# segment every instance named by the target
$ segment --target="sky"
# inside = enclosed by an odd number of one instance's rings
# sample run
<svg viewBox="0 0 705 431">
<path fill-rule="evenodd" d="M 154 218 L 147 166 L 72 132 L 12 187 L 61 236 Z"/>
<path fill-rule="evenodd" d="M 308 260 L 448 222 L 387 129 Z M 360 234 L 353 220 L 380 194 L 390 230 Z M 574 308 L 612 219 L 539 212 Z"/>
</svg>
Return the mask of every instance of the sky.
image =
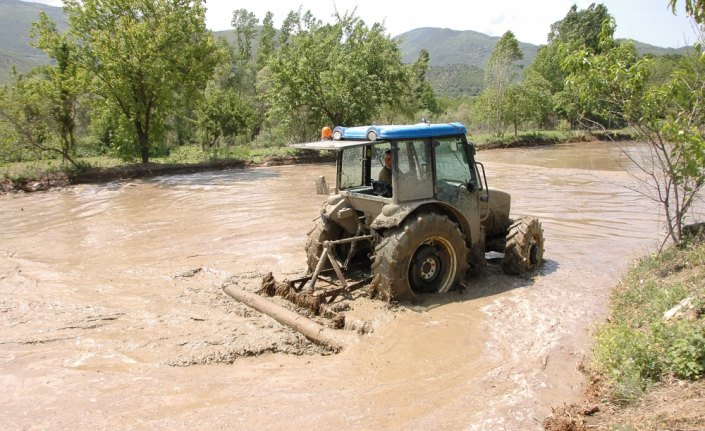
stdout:
<svg viewBox="0 0 705 431">
<path fill-rule="evenodd" d="M 473 30 L 493 36 L 500 36 L 508 30 L 512 31 L 519 41 L 540 45 L 545 43 L 551 24 L 563 18 L 574 3 L 581 9 L 585 9 L 592 3 L 603 3 L 617 22 L 616 37 L 631 39 L 663 47 L 679 47 L 696 42 L 698 32 L 683 10 L 683 0 L 678 1 L 679 9 L 676 16 L 667 8 L 668 0 L 532 0 L 511 0 L 489 1 L 466 0 L 462 2 L 447 0 L 407 1 L 354 0 L 206 0 L 207 27 L 214 31 L 231 29 L 232 10 L 245 8 L 251 12 L 261 21 L 269 10 L 274 13 L 274 27 L 279 27 L 289 11 L 302 7 L 303 11 L 310 10 L 315 17 L 325 22 L 329 22 L 336 9 L 341 13 L 357 8 L 356 13 L 369 25 L 378 22 L 383 22 L 389 34 L 395 36 L 416 28 L 425 27 L 436 27 L 457 30 Z M 40 3 L 61 6 L 61 0 L 32 0 Z"/>
</svg>

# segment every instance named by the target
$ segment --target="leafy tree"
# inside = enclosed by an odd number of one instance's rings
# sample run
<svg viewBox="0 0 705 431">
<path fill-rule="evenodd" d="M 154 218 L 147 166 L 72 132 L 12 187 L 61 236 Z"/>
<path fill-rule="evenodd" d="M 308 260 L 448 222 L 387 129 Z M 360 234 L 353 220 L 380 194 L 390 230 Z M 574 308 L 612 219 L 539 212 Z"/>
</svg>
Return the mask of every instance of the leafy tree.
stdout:
<svg viewBox="0 0 705 431">
<path fill-rule="evenodd" d="M 564 83 L 566 76 L 561 67 L 561 61 L 573 51 L 584 48 L 590 49 L 594 52 L 600 52 L 598 39 L 602 28 L 602 21 L 612 18 L 606 7 L 601 4 L 595 5 L 594 3 L 584 10 L 578 10 L 577 6 L 573 5 L 564 18 L 552 24 L 550 33 L 548 35 L 548 44 L 540 48 L 533 62 L 527 69 L 527 75 L 537 74 L 550 84 L 550 89 L 552 96 L 552 104 L 555 112 L 573 122 L 575 118 L 574 95 L 564 92 Z"/>
<path fill-rule="evenodd" d="M 85 75 L 78 67 L 76 46 L 64 35 L 59 34 L 55 24 L 45 13 L 41 11 L 39 21 L 32 24 L 30 34 L 33 39 L 33 46 L 43 50 L 56 64 L 38 69 L 36 73 L 45 79 L 34 82 L 40 87 L 36 89 L 41 92 L 49 106 L 49 114 L 58 131 L 61 144 L 61 151 L 63 159 L 73 162 L 76 152 L 76 140 L 75 135 L 78 98 L 86 91 L 86 82 Z"/>
<path fill-rule="evenodd" d="M 60 157 L 71 164 L 77 166 L 70 148 L 66 147 L 57 135 L 56 111 L 57 107 L 52 100 L 47 101 L 47 96 L 53 89 L 53 83 L 49 82 L 44 75 L 47 69 L 39 68 L 25 76 L 13 72 L 13 83 L 2 88 L 0 92 L 0 160 L 17 161 L 28 157 L 35 158 L 48 154 Z"/>
<path fill-rule="evenodd" d="M 281 34 L 289 34 L 286 41 L 271 58 L 268 64 L 269 81 L 261 84 L 268 88 L 266 95 L 270 118 L 280 119 L 282 123 L 293 128 L 317 129 L 326 124 L 335 125 L 351 125 L 368 123 L 385 108 L 399 110 L 411 85 L 406 67 L 402 63 L 396 42 L 385 34 L 384 28 L 380 23 L 368 28 L 363 21 L 353 15 L 336 15 L 334 24 L 324 25 L 309 13 L 289 15 Z M 309 136 L 297 136 L 304 139 Z"/>
<path fill-rule="evenodd" d="M 612 37 L 615 22 L 606 20 L 600 41 L 601 45 L 610 48 L 597 53 L 589 49 L 578 50 L 567 57 L 563 65 L 568 77 L 565 83 L 577 96 L 582 117 L 591 112 L 607 118 L 625 121 L 638 130 L 648 143 L 648 153 L 641 154 L 625 151 L 643 175 L 637 176 L 640 186 L 637 190 L 660 204 L 665 214 L 668 237 L 675 242 L 680 241 L 684 222 L 690 208 L 705 184 L 705 69 L 705 56 L 701 55 L 703 49 L 698 47 L 699 52 L 689 58 L 688 66 L 677 70 L 667 84 L 658 86 L 648 86 L 651 59 L 639 58 L 633 43 L 615 44 Z"/>
<path fill-rule="evenodd" d="M 502 108 L 502 117 L 507 123 L 512 125 L 514 130 L 514 135 L 517 136 L 519 127 L 528 122 L 540 126 L 546 123 L 548 118 L 552 114 L 551 103 L 550 84 L 541 76 L 535 73 L 531 73 L 526 76 L 522 82 L 512 84 L 507 90 L 506 96 Z"/>
<path fill-rule="evenodd" d="M 236 35 L 236 42 L 239 58 L 245 61 L 250 60 L 252 56 L 252 42 L 256 34 L 256 27 L 259 21 L 253 13 L 245 9 L 239 9 L 233 12 L 233 17 L 231 23 Z"/>
<path fill-rule="evenodd" d="M 384 120 L 389 122 L 406 121 L 413 121 L 414 117 L 420 113 L 426 117 L 433 117 L 440 113 L 440 108 L 434 92 L 430 84 L 427 79 L 427 75 L 429 70 L 430 54 L 426 49 L 422 49 L 417 60 L 406 68 L 409 84 L 408 91 L 405 91 L 404 98 L 397 107 L 391 106 L 386 111 Z"/>
<path fill-rule="evenodd" d="M 687 14 L 693 17 L 696 22 L 701 25 L 705 23 L 705 0 L 684 0 L 686 12 Z M 676 12 L 676 6 L 679 0 L 669 0 L 668 3 L 672 10 L 675 15 Z"/>
<path fill-rule="evenodd" d="M 257 58 L 258 68 L 261 69 L 265 66 L 269 58 L 275 50 L 274 42 L 275 42 L 276 31 L 273 25 L 273 15 L 271 12 L 267 12 L 262 22 L 262 27 L 259 42 L 259 47 L 257 51 Z"/>
<path fill-rule="evenodd" d="M 491 104 L 491 111 L 493 112 L 494 120 L 493 128 L 496 135 L 499 136 L 503 133 L 506 119 L 503 115 L 504 106 L 508 96 L 509 89 L 517 74 L 517 67 L 516 63 L 523 58 L 523 54 L 519 47 L 517 39 L 511 31 L 507 31 L 500 39 L 497 43 L 487 63 L 485 79 L 486 83 L 486 88 L 494 96 L 487 101 Z"/>
<path fill-rule="evenodd" d="M 602 23 L 611 17 L 606 7 L 602 4 L 597 4 L 593 3 L 587 8 L 580 11 L 577 9 L 577 5 L 573 5 L 569 11 L 563 19 L 551 25 L 551 29 L 548 38 L 549 44 L 560 44 L 567 45 L 572 50 L 584 47 L 592 49 L 597 52 L 601 52 L 599 40 L 602 29 Z"/>
<path fill-rule="evenodd" d="M 231 137 L 245 134 L 249 139 L 249 128 L 253 124 L 255 112 L 248 100 L 244 98 L 234 89 L 223 89 L 213 85 L 206 89 L 204 97 L 197 110 L 197 124 L 203 147 L 211 148 L 215 146 L 220 137 Z"/>
<path fill-rule="evenodd" d="M 167 115 L 188 99 L 195 97 L 198 90 L 205 85 L 219 59 L 219 55 L 211 35 L 205 27 L 205 12 L 201 0 L 122 0 L 118 2 L 107 0 L 65 0 L 65 10 L 69 18 L 69 29 L 75 40 L 80 64 L 93 79 L 93 91 L 120 112 L 135 134 L 137 147 L 143 163 L 149 162 L 150 150 L 163 127 Z"/>
</svg>

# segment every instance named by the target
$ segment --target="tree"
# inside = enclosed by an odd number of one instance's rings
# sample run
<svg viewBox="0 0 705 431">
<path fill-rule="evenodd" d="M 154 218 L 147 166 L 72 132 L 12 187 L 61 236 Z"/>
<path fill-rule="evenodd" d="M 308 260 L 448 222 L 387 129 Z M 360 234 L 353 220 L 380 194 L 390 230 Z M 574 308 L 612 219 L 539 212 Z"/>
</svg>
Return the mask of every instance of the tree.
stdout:
<svg viewBox="0 0 705 431">
<path fill-rule="evenodd" d="M 564 18 L 552 24 L 550 33 L 548 35 L 548 44 L 540 48 L 535 59 L 527 69 L 527 74 L 537 74 L 550 83 L 550 88 L 552 99 L 551 104 L 555 112 L 573 122 L 575 121 L 573 102 L 576 98 L 572 94 L 564 92 L 564 83 L 566 76 L 561 67 L 561 61 L 573 51 L 584 48 L 590 49 L 594 52 L 600 52 L 598 40 L 602 27 L 602 21 L 612 18 L 606 7 L 602 4 L 596 5 L 594 3 L 584 10 L 578 10 L 577 6 L 573 5 Z"/>
<path fill-rule="evenodd" d="M 600 53 L 599 42 L 600 35 L 602 31 L 602 23 L 611 17 L 606 7 L 602 4 L 597 4 L 593 3 L 586 9 L 579 11 L 574 4 L 563 19 L 552 24 L 548 39 L 549 44 L 561 44 L 568 45 L 571 50 L 585 47 Z"/>
<path fill-rule="evenodd" d="M 615 22 L 606 20 L 600 40 L 603 49 L 599 54 L 587 48 L 576 51 L 566 58 L 563 67 L 568 76 L 565 84 L 576 94 L 581 116 L 585 117 L 587 113 L 595 113 L 605 118 L 625 121 L 642 135 L 648 144 L 646 155 L 624 151 L 643 175 L 636 177 L 641 185 L 635 189 L 660 204 L 665 214 L 668 237 L 675 242 L 681 241 L 684 222 L 690 208 L 705 184 L 705 75 L 705 59 L 699 46 L 697 54 L 690 56 L 688 66 L 676 71 L 666 85 L 649 86 L 650 58 L 638 58 L 633 42 L 616 44 L 612 38 Z"/>
<path fill-rule="evenodd" d="M 268 90 L 265 97 L 270 108 L 269 113 L 270 118 L 277 119 L 291 128 L 301 127 L 305 130 L 317 130 L 324 125 L 351 125 L 368 123 L 386 107 L 398 111 L 410 87 L 409 74 L 402 62 L 396 42 L 386 35 L 382 24 L 374 24 L 371 28 L 353 14 L 337 15 L 335 23 L 324 25 L 309 13 L 289 15 L 281 34 L 287 34 L 286 41 L 269 60 L 269 82 L 262 83 Z M 293 139 L 309 138 L 305 136 L 298 136 Z"/>
<path fill-rule="evenodd" d="M 61 143 L 61 151 L 63 160 L 72 162 L 76 152 L 76 142 L 75 135 L 78 98 L 86 91 L 85 75 L 78 67 L 77 48 L 66 36 L 58 33 L 55 23 L 49 19 L 45 13 L 41 12 L 39 21 L 32 24 L 30 32 L 35 47 L 42 49 L 56 64 L 38 69 L 38 73 L 43 76 L 44 80 L 36 82 L 42 86 L 41 91 L 45 98 L 45 103 L 50 104 L 49 112 L 58 132 Z"/>
<path fill-rule="evenodd" d="M 8 85 L 0 89 L 0 151 L 0 160 L 9 160 L 14 161 L 21 160 L 26 157 L 37 158 L 47 153 L 60 157 L 74 166 L 78 166 L 71 151 L 57 135 L 56 110 L 60 108 L 50 99 L 53 88 L 53 83 L 49 82 L 43 74 L 47 73 L 45 68 L 38 68 L 25 76 L 19 75 L 14 71 L 12 85 Z"/>
<path fill-rule="evenodd" d="M 423 116 L 430 117 L 440 114 L 440 108 L 433 90 L 427 79 L 430 61 L 430 54 L 426 49 L 422 49 L 419 53 L 418 59 L 412 64 L 406 67 L 408 78 L 409 86 L 405 91 L 401 103 L 395 106 L 390 106 L 384 113 L 384 121 L 392 122 L 403 121 L 401 122 L 412 121 L 420 112 Z M 417 121 L 422 118 L 416 118 Z"/>
<path fill-rule="evenodd" d="M 686 13 L 691 16 L 697 23 L 701 25 L 705 23 L 705 0 L 684 0 L 685 5 Z M 668 3 L 671 8 L 673 13 L 676 14 L 676 6 L 679 0 L 669 0 Z"/>
<path fill-rule="evenodd" d="M 486 86 L 494 97 L 488 101 L 493 105 L 491 109 L 494 114 L 494 132 L 497 136 L 501 136 L 504 130 L 505 124 L 505 119 L 503 116 L 503 110 L 510 86 L 516 77 L 517 71 L 517 67 L 516 63 L 523 58 L 523 54 L 520 49 L 516 38 L 511 31 L 507 31 L 496 44 L 487 64 L 485 78 Z"/>
<path fill-rule="evenodd" d="M 275 50 L 274 42 L 275 42 L 276 31 L 273 25 L 273 15 L 271 12 L 267 12 L 262 22 L 262 27 L 260 35 L 259 46 L 257 53 L 257 58 L 258 68 L 261 69 L 265 66 L 269 58 Z"/>
<path fill-rule="evenodd" d="M 168 114 L 186 100 L 193 98 L 210 77 L 220 57 L 210 33 L 205 27 L 205 11 L 200 0 L 122 0 L 118 2 L 107 0 L 65 0 L 65 10 L 69 18 L 69 30 L 74 38 L 80 64 L 93 79 L 93 91 L 118 110 L 133 129 L 142 163 L 149 162 L 150 149 L 156 140 L 155 132 L 160 131 Z"/>
<path fill-rule="evenodd" d="M 259 21 L 253 13 L 245 9 L 239 9 L 233 12 L 233 16 L 231 24 L 234 29 L 236 38 L 236 42 L 239 58 L 244 61 L 250 60 L 252 56 L 252 42 L 256 34 L 256 30 L 255 28 Z"/>
<path fill-rule="evenodd" d="M 249 138 L 249 132 L 254 120 L 255 113 L 248 100 L 242 97 L 235 89 L 221 88 L 214 83 L 207 88 L 204 96 L 197 109 L 197 124 L 203 148 L 211 148 L 215 146 L 219 138 L 245 135 Z"/>
</svg>

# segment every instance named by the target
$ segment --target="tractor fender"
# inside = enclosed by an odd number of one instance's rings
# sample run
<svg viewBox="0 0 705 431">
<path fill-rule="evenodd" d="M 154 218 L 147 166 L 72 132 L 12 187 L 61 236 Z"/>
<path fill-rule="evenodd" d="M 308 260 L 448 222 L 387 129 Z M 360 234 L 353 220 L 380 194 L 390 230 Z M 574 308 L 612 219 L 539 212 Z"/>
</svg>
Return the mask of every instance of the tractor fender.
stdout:
<svg viewBox="0 0 705 431">
<path fill-rule="evenodd" d="M 479 225 L 477 232 L 473 232 L 465 216 L 456 208 L 439 200 L 434 202 L 421 202 L 401 205 L 397 204 L 388 204 L 383 207 L 381 213 L 375 218 L 370 227 L 375 230 L 382 230 L 396 227 L 402 224 L 411 213 L 426 211 L 448 215 L 454 222 L 458 223 L 461 230 L 466 237 L 466 241 L 471 244 L 471 239 L 476 240 L 480 238 Z"/>
</svg>

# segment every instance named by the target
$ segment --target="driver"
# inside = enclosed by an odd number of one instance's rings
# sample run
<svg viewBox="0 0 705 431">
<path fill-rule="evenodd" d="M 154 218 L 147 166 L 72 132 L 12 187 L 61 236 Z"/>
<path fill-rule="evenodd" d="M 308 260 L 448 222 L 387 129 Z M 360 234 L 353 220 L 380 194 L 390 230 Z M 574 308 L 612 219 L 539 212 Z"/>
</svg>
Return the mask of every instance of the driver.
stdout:
<svg viewBox="0 0 705 431">
<path fill-rule="evenodd" d="M 382 169 L 379 173 L 379 178 L 378 176 L 379 181 L 383 182 L 390 185 L 392 184 L 392 154 L 391 149 L 385 150 L 383 161 L 383 165 Z"/>
</svg>

